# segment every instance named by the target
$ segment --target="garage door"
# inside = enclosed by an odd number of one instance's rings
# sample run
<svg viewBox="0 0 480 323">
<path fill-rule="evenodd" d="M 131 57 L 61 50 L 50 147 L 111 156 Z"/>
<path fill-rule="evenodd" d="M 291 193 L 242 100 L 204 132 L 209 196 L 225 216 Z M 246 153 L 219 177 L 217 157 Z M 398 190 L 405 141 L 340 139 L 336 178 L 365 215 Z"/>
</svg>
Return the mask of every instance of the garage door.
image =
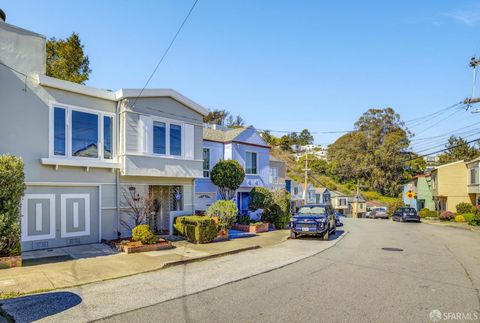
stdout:
<svg viewBox="0 0 480 323">
<path fill-rule="evenodd" d="M 216 193 L 196 193 L 195 204 L 195 210 L 202 211 L 206 211 L 210 205 L 214 203 L 216 200 Z"/>
<path fill-rule="evenodd" d="M 31 250 L 60 247 L 99 242 L 99 214 L 98 187 L 36 187 L 34 188 L 28 188 L 22 202 L 21 226 L 22 234 L 22 250 L 26 251 Z"/>
</svg>

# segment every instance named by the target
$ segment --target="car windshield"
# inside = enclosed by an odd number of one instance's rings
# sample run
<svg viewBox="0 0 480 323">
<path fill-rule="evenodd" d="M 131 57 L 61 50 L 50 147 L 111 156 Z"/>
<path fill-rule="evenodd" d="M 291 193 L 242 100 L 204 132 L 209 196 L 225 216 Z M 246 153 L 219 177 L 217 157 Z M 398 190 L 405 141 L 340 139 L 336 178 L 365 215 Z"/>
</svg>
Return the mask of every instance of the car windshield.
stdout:
<svg viewBox="0 0 480 323">
<path fill-rule="evenodd" d="M 313 214 L 325 214 L 326 212 L 326 211 L 325 207 L 321 206 L 303 206 L 298 210 L 298 214 L 306 215 Z"/>
<path fill-rule="evenodd" d="M 385 208 L 376 208 L 375 211 L 380 212 L 385 212 L 388 210 Z"/>
<path fill-rule="evenodd" d="M 415 209 L 413 208 L 402 208 L 402 212 L 415 212 Z"/>
</svg>

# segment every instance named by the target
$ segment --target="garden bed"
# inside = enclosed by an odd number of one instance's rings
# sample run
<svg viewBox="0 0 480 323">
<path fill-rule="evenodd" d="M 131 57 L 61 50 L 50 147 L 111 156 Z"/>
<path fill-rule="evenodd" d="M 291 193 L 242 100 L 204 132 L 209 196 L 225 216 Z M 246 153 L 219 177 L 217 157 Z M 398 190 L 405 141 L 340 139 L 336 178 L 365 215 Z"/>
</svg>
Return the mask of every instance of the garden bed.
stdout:
<svg viewBox="0 0 480 323">
<path fill-rule="evenodd" d="M 11 256 L 9 257 L 0 257 L 0 269 L 13 268 L 22 266 L 22 257 L 20 256 Z"/>
<path fill-rule="evenodd" d="M 269 229 L 269 223 L 248 224 L 240 224 L 237 223 L 233 224 L 232 229 L 234 229 L 240 231 L 252 233 L 256 233 L 267 232 Z"/>
<path fill-rule="evenodd" d="M 139 241 L 132 241 L 126 238 L 122 238 L 124 239 L 120 239 L 109 241 L 108 244 L 120 252 L 125 252 L 126 254 L 143 252 L 154 251 L 169 249 L 173 248 L 172 242 L 161 239 L 155 244 L 144 244 Z"/>
</svg>

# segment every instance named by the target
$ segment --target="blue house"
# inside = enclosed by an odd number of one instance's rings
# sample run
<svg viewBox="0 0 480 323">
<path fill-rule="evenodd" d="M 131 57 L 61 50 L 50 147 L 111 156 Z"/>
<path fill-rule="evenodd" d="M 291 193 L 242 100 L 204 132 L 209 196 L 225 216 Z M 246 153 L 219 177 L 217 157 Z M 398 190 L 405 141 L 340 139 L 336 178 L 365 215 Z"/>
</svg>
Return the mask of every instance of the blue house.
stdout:
<svg viewBox="0 0 480 323">
<path fill-rule="evenodd" d="M 217 187 L 210 181 L 210 172 L 217 162 L 221 160 L 236 160 L 244 167 L 245 173 L 245 179 L 238 190 L 235 199 L 240 212 L 246 213 L 248 209 L 249 198 L 249 194 L 253 187 L 259 186 L 269 188 L 270 170 L 269 164 L 270 147 L 263 139 L 255 128 L 251 127 L 245 128 L 229 128 L 213 125 L 206 125 L 203 130 L 203 178 L 197 178 L 195 181 L 195 195 L 194 206 L 196 211 L 204 211 L 213 203 L 220 198 Z"/>
</svg>

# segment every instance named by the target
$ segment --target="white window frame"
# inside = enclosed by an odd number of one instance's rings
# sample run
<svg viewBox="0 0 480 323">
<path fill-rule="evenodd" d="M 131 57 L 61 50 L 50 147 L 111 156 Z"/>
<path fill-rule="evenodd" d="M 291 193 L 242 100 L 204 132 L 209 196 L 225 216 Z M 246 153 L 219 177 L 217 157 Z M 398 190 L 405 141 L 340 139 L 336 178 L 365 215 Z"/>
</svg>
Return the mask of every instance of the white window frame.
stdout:
<svg viewBox="0 0 480 323">
<path fill-rule="evenodd" d="M 244 167 L 246 176 L 247 175 L 258 175 L 259 173 L 259 160 L 258 155 L 259 155 L 257 151 L 252 151 L 248 150 L 246 151 L 245 152 L 245 162 Z M 256 154 L 256 173 L 247 173 L 247 154 L 249 153 Z"/>
<path fill-rule="evenodd" d="M 279 180 L 279 172 L 278 167 L 270 167 L 270 182 L 273 184 L 278 184 Z"/>
<path fill-rule="evenodd" d="M 211 149 L 207 147 L 203 147 L 202 152 L 202 156 L 204 150 L 208 150 L 209 164 L 209 169 L 205 169 L 203 164 L 202 162 L 203 174 L 203 178 L 210 178 L 211 166 Z M 205 176 L 205 172 L 208 172 L 208 176 Z"/>
<path fill-rule="evenodd" d="M 184 159 L 185 153 L 185 122 L 178 120 L 164 118 L 152 116 L 152 128 L 150 129 L 152 137 L 151 142 L 151 155 L 154 156 L 164 157 L 171 158 Z M 165 154 L 159 154 L 154 152 L 154 143 L 153 124 L 156 122 L 165 123 L 166 135 L 166 147 Z M 170 155 L 170 148 L 171 144 L 170 139 L 170 126 L 173 124 L 181 127 L 181 155 Z"/>
<path fill-rule="evenodd" d="M 50 111 L 49 138 L 49 158 L 87 161 L 89 160 L 96 161 L 115 162 L 117 158 L 117 145 L 116 117 L 115 113 L 111 113 L 72 105 L 55 102 L 51 102 L 49 106 Z M 98 157 L 92 157 L 72 156 L 72 112 L 75 111 L 97 115 L 98 117 L 98 136 L 97 140 L 98 152 Z M 65 156 L 57 155 L 54 154 L 54 108 L 60 108 L 65 109 Z M 112 119 L 112 159 L 104 159 L 104 116 L 111 117 Z"/>
</svg>

